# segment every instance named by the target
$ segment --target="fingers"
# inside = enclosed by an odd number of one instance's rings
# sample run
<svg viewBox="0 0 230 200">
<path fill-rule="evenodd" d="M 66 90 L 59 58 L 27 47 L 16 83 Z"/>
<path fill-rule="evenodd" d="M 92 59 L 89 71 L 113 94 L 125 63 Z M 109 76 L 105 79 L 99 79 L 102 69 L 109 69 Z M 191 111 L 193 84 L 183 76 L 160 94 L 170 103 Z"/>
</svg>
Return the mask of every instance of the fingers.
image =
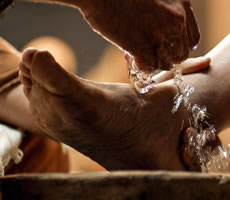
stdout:
<svg viewBox="0 0 230 200">
<path fill-rule="evenodd" d="M 173 78 L 173 72 L 171 71 L 163 71 L 159 73 L 153 77 L 154 80 L 158 83 L 159 83 L 169 80 Z"/>
<path fill-rule="evenodd" d="M 196 58 L 192 58 L 188 59 L 181 64 L 181 69 L 183 74 L 188 74 L 198 72 L 203 70 L 209 67 L 209 65 L 211 61 L 212 60 L 208 57 L 200 57 Z"/>
<path fill-rule="evenodd" d="M 211 60 L 209 57 L 199 57 L 197 58 L 192 58 L 188 59 L 181 64 L 180 67 L 183 75 L 188 74 L 198 72 L 203 70 L 209 67 Z M 154 76 L 154 80 L 158 83 L 160 83 L 169 80 L 173 78 L 173 71 L 164 71 Z"/>
</svg>

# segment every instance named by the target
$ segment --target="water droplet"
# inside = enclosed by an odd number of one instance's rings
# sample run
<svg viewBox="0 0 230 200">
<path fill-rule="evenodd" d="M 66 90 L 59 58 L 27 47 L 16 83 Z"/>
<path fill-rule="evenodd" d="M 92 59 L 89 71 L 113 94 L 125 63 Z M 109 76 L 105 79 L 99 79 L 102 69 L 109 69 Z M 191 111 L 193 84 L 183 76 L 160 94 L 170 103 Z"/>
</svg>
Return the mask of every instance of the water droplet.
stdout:
<svg viewBox="0 0 230 200">
<path fill-rule="evenodd" d="M 184 82 L 182 74 L 179 69 L 177 65 L 174 65 L 174 85 L 176 86 L 178 91 L 176 95 L 173 100 L 174 102 L 174 106 L 171 112 L 174 113 L 178 110 L 181 104 L 183 103 L 185 107 L 190 114 L 189 120 L 190 126 L 194 127 L 197 131 L 197 133 L 189 139 L 189 144 L 195 151 L 200 162 L 201 167 L 203 173 L 212 172 L 230 172 L 230 145 L 224 147 L 218 146 L 213 152 L 211 148 L 205 148 L 207 143 L 216 140 L 216 131 L 213 125 L 211 125 L 206 121 L 209 116 L 207 109 L 204 105 L 203 107 L 197 104 L 192 104 L 190 101 L 190 96 L 195 92 L 195 88 L 191 85 Z M 129 67 L 129 77 L 131 81 L 135 88 L 139 93 L 144 94 L 148 93 L 152 89 L 158 87 L 157 83 L 154 80 L 154 73 L 146 73 L 139 70 L 134 61 L 132 56 L 130 57 L 131 63 Z M 192 49 L 196 50 L 197 46 Z"/>
<path fill-rule="evenodd" d="M 147 93 L 153 88 L 159 87 L 158 86 L 153 77 L 154 77 L 154 73 L 147 73 L 140 70 L 138 68 L 136 65 L 134 60 L 133 57 L 130 57 L 130 63 L 131 63 L 128 67 L 128 74 L 131 82 L 134 86 L 137 91 L 142 94 L 146 94 Z"/>
<path fill-rule="evenodd" d="M 196 45 L 193 47 L 193 51 L 197 50 L 198 49 L 198 45 Z"/>
<path fill-rule="evenodd" d="M 174 83 L 178 90 L 178 92 L 174 98 L 174 106 L 171 113 L 175 113 L 179 108 L 182 102 L 184 102 L 184 105 L 190 113 L 191 119 L 189 117 L 190 126 L 194 127 L 197 131 L 197 133 L 189 138 L 189 145 L 194 149 L 199 160 L 203 172 L 206 173 L 213 172 L 230 173 L 230 145 L 224 146 L 225 147 L 219 146 L 213 150 L 211 148 L 207 148 L 206 144 L 216 140 L 216 131 L 213 125 L 210 124 L 206 121 L 209 116 L 207 112 L 207 108 L 205 106 L 201 106 L 197 104 L 192 104 L 190 101 L 190 96 L 194 93 L 195 89 L 192 85 L 185 84 L 181 73 L 175 65 L 174 68 Z"/>
</svg>

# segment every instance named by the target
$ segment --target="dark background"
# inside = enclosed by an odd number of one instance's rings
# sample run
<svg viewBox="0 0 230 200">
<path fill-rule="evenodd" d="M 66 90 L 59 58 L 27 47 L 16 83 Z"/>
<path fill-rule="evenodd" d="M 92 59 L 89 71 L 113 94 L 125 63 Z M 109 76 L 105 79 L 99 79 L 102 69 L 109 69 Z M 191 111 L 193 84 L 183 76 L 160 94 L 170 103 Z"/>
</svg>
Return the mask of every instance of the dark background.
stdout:
<svg viewBox="0 0 230 200">
<path fill-rule="evenodd" d="M 101 54 L 103 50 L 108 43 L 98 35 L 91 30 L 89 26 L 84 20 L 78 10 L 68 7 L 58 5 L 26 3 L 27 2 L 17 2 L 13 8 L 7 10 L 4 14 L 0 21 L 0 36 L 7 40 L 19 49 L 20 49 L 28 42 L 36 37 L 41 36 L 47 35 L 52 36 L 56 36 L 60 38 L 65 40 L 74 50 L 77 55 L 79 68 L 78 69 L 79 74 L 86 72 L 90 67 L 94 65 Z"/>
</svg>

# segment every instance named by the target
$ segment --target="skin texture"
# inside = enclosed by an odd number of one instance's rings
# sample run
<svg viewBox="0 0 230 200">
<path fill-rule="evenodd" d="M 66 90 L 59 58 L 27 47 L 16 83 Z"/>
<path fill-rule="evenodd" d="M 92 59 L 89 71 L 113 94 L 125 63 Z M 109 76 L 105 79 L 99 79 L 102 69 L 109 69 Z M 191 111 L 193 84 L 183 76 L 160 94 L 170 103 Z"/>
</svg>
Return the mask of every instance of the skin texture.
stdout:
<svg viewBox="0 0 230 200">
<path fill-rule="evenodd" d="M 63 129 L 64 135 L 59 132 L 49 134 L 56 139 L 62 140 L 80 150 L 84 153 L 105 166 L 109 169 L 158 169 L 167 168 L 168 159 L 175 160 L 172 169 L 184 169 L 180 162 L 178 154 L 179 152 L 179 134 L 174 139 L 174 145 L 169 142 L 167 134 L 160 132 L 154 136 L 148 128 L 158 128 L 157 121 L 153 123 L 153 119 L 148 120 L 152 115 L 149 116 L 149 109 L 155 110 L 156 98 L 154 102 L 150 102 L 153 97 L 149 96 L 145 103 L 131 86 L 127 84 L 100 84 L 81 79 L 73 75 L 69 75 L 76 81 L 81 81 L 80 91 L 73 85 L 75 93 L 78 100 L 71 98 L 72 105 L 65 107 L 70 98 L 55 98 L 47 93 L 51 101 L 58 103 L 49 108 L 50 111 L 46 110 L 45 113 L 51 113 L 55 114 L 52 109 L 55 108 L 59 113 L 59 108 L 63 108 L 59 114 L 66 113 L 62 116 L 58 115 L 54 118 L 54 121 L 60 117 L 70 124 L 63 123 Z M 0 120 L 38 134 L 44 134 L 35 121 L 33 116 L 29 108 L 29 103 L 23 93 L 21 84 L 0 96 Z M 20 53 L 15 50 L 11 45 L 4 40 L 0 38 L 0 62 L 1 68 L 7 65 L 9 69 L 15 68 L 15 63 L 19 63 Z M 205 58 L 189 59 L 181 66 L 183 73 L 192 73 L 206 68 L 211 60 Z M 159 133 L 160 137 L 155 144 L 150 143 L 148 148 L 145 147 L 146 139 L 138 140 L 145 136 L 139 131 L 143 128 L 150 133 L 148 137 L 156 137 Z M 173 72 L 163 72 L 154 78 L 159 82 L 167 81 L 172 78 Z M 166 140 L 164 151 L 153 152 L 156 150 L 150 146 L 156 145 L 161 149 L 160 144 Z M 169 147 L 175 150 L 171 158 L 167 158 Z M 139 110 L 143 113 L 136 119 L 136 110 Z M 146 128 L 142 127 L 141 121 L 145 121 Z M 141 155 L 147 156 L 144 163 Z M 130 161 L 130 151 L 134 156 Z M 22 68 L 23 74 L 29 71 Z M 142 108 L 142 101 L 147 106 Z M 22 78 L 24 85 L 26 79 Z M 65 131 L 65 126 L 70 126 Z M 75 136 L 79 137 L 75 142 Z M 154 163 L 151 163 L 154 155 Z M 41 97 L 39 93 L 35 92 L 40 96 L 36 97 Z M 163 92 L 160 96 L 163 98 Z M 49 120 L 48 123 L 54 123 Z M 11 59 L 8 61 L 9 55 Z M 73 110 L 66 112 L 69 109 Z M 44 101 L 49 100 L 45 98 Z M 162 118 L 167 117 L 163 115 Z"/>
<path fill-rule="evenodd" d="M 160 69 L 169 70 L 174 63 L 180 63 L 188 57 L 190 50 L 199 42 L 199 31 L 189 1 L 181 0 L 168 1 L 164 0 L 150 0 L 138 1 L 140 0 L 126 1 L 120 0 L 114 1 L 100 0 L 91 2 L 89 6 L 81 10 L 86 20 L 96 31 L 100 33 L 106 38 L 133 55 L 138 67 L 143 70 L 150 71 L 156 69 Z"/>
<path fill-rule="evenodd" d="M 80 0 L 60 0 L 56 1 L 50 0 L 42 0 L 39 2 L 57 2 L 62 4 L 66 4 L 80 8 L 81 11 L 85 18 L 92 27 L 106 38 L 128 52 L 133 55 L 137 65 L 143 70 L 150 71 L 157 69 L 169 69 L 173 63 L 178 63 L 188 57 L 189 50 L 199 42 L 199 31 L 192 11 L 188 0 L 176 0 L 172 1 L 160 0 L 146 0 L 142 2 L 136 0 L 130 1 L 125 1 L 119 0 L 114 2 L 103 0 L 84 1 Z M 28 96 L 30 84 L 32 83 L 33 78 L 29 77 L 28 80 L 24 77 L 30 76 L 30 69 L 28 75 L 25 69 L 24 74 L 21 78 L 24 82 L 25 87 L 25 92 Z M 54 92 L 48 90 L 54 97 L 58 91 Z M 107 97 L 108 95 L 102 92 L 102 99 Z M 84 83 L 77 83 L 79 84 L 84 86 Z M 128 129 L 133 129 L 131 125 Z M 71 132 L 75 131 L 73 128 Z M 73 85 L 77 85 L 75 82 Z M 99 127 L 101 126 L 99 122 Z"/>
<path fill-rule="evenodd" d="M 0 112 L 0 120 L 18 127 L 23 128 L 32 132 L 42 134 L 42 131 L 37 128 L 36 123 L 32 120 L 31 116 L 31 111 L 30 111 L 28 102 L 24 95 L 21 95 L 22 91 L 22 85 L 20 85 L 0 95 L 0 103 L 1 107 Z M 5 74 L 12 71 L 16 68 L 18 68 L 19 62 L 21 55 L 22 54 L 18 51 L 10 44 L 6 41 L 0 37 L 0 75 Z M 0 79 L 0 85 L 2 84 Z"/>
<path fill-rule="evenodd" d="M 182 108 L 172 116 L 171 110 L 173 106 L 172 100 L 176 93 L 176 89 L 171 80 L 160 84 L 156 90 L 152 90 L 148 95 L 139 95 L 132 86 L 128 84 L 119 84 L 97 83 L 82 79 L 65 71 L 55 60 L 49 52 L 45 51 L 39 51 L 35 49 L 28 49 L 23 53 L 20 65 L 20 78 L 24 86 L 24 91 L 30 103 L 31 110 L 42 130 L 50 136 L 71 146 L 96 161 L 109 170 L 120 169 L 157 169 L 180 170 L 185 169 L 179 157 L 180 147 L 180 141 L 183 119 L 188 119 L 188 113 Z M 209 72 L 185 76 L 186 81 L 193 83 L 196 87 L 198 92 L 193 95 L 192 101 L 202 105 L 204 104 L 211 108 L 209 113 L 216 113 L 212 120 L 218 131 L 222 129 L 222 123 L 218 123 L 222 113 L 213 101 L 207 101 L 207 96 L 202 94 L 205 87 L 208 96 L 212 93 L 218 96 L 220 91 L 216 88 L 211 86 L 207 88 L 207 82 L 209 85 L 213 70 Z M 188 122 L 185 121 L 184 127 L 188 127 Z M 215 69 L 219 66 L 213 63 Z"/>
<path fill-rule="evenodd" d="M 191 49 L 198 44 L 200 36 L 198 26 L 189 0 L 125 0 L 116 0 L 112 1 L 108 0 L 34 0 L 37 2 L 58 3 L 79 8 L 85 19 L 96 32 L 100 34 L 106 39 L 132 55 L 138 67 L 145 71 L 153 71 L 157 69 L 169 70 L 173 64 L 180 63 L 187 58 Z"/>
</svg>

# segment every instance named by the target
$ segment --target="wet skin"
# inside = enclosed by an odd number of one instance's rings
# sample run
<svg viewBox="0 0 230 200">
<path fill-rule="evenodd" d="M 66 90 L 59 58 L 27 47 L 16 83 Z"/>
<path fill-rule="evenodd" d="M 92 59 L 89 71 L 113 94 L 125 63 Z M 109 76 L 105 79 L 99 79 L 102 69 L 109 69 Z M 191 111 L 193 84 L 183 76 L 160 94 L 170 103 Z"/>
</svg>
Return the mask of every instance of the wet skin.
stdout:
<svg viewBox="0 0 230 200">
<path fill-rule="evenodd" d="M 154 98 L 154 96 L 145 97 L 136 93 L 132 86 L 125 84 L 100 84 L 81 79 L 73 75 L 70 75 L 84 82 L 85 85 L 83 94 L 88 93 L 88 89 L 93 87 L 98 88 L 94 91 L 94 97 L 82 102 L 83 107 L 87 108 L 91 104 L 96 102 L 96 110 L 100 110 L 104 111 L 104 124 L 101 130 L 97 129 L 101 127 L 96 127 L 93 123 L 89 123 L 94 115 L 87 117 L 90 112 L 83 114 L 79 116 L 77 124 L 80 127 L 86 127 L 100 137 L 100 132 L 115 133 L 110 139 L 111 140 L 110 144 L 114 143 L 115 149 L 124 146 L 128 147 L 140 141 L 133 141 L 139 137 L 134 137 L 139 130 L 131 129 L 128 134 L 118 132 L 122 130 L 128 130 L 126 125 L 130 122 L 133 127 L 138 127 L 142 125 L 150 124 L 145 128 L 146 132 L 148 128 L 157 128 L 158 119 L 154 121 L 149 119 L 153 115 L 155 111 L 159 111 L 157 103 L 161 106 L 158 101 L 151 102 L 151 98 Z M 2 105 L 0 111 L 0 120 L 25 129 L 38 134 L 46 134 L 38 126 L 33 117 L 27 100 L 23 93 L 21 85 L 10 90 L 0 97 L 0 104 Z M 1 60 L 0 64 L 2 70 L 11 69 L 17 67 L 21 54 L 17 51 L 8 43 L 4 40 L 0 38 L 0 52 Z M 95 151 L 98 157 L 106 156 L 106 159 L 110 162 L 107 168 L 111 169 L 115 168 L 120 169 L 129 168 L 133 169 L 146 168 L 151 168 L 152 164 L 144 164 L 140 166 L 134 163 L 130 163 L 129 159 L 122 158 L 124 152 L 120 151 L 116 157 L 107 153 L 107 155 L 101 151 Z M 195 59 L 189 59 L 181 65 L 182 72 L 185 74 L 196 72 L 208 67 L 210 60 L 206 58 L 197 58 Z M 172 72 L 162 72 L 154 77 L 156 81 L 160 83 L 170 79 L 174 76 Z M 86 128 L 84 128 L 82 133 L 86 135 L 86 139 L 95 144 L 91 145 L 92 147 L 102 145 L 105 152 L 109 151 L 108 145 L 99 143 L 93 139 L 92 135 L 87 135 Z M 183 154 L 183 160 L 187 161 L 187 166 L 193 166 L 194 160 L 191 152 L 186 151 L 186 154 Z M 108 97 L 103 99 L 107 102 L 103 105 L 100 101 L 98 91 L 99 90 Z M 146 113 L 141 120 L 135 117 L 137 109 Z M 138 151 L 145 148 L 143 144 L 140 143 L 138 148 L 133 148 L 134 155 L 139 154 Z M 108 124 L 107 122 L 113 119 L 105 119 L 118 114 L 116 122 Z M 145 109 L 144 107 L 139 105 L 145 98 L 148 102 Z M 156 149 L 152 148 L 148 155 L 145 155 L 147 160 L 154 155 L 150 152 Z M 27 76 L 31 76 L 28 70 L 21 68 L 23 74 L 27 73 Z M 67 117 L 70 117 L 77 114 L 79 109 L 70 111 L 74 113 Z M 139 158 L 134 156 L 133 159 L 136 162 L 144 162 Z M 153 167 L 159 166 L 159 168 L 165 168 L 166 166 L 160 163 Z M 75 146 L 84 146 L 83 139 Z M 67 137 L 67 140 L 71 140 L 74 138 L 68 138 L 68 134 L 59 137 L 61 141 L 63 136 Z M 87 156 L 87 145 L 83 148 L 82 152 L 86 152 Z M 178 145 L 179 138 L 175 137 L 176 143 L 174 146 Z M 178 154 L 180 147 L 178 147 L 178 151 L 175 153 L 178 161 Z M 158 140 L 151 144 L 154 146 L 158 144 Z M 105 109 L 104 105 L 108 105 L 109 109 Z M 166 146 L 168 146 L 170 142 L 166 140 Z M 74 107 L 79 106 L 73 101 Z M 149 115 L 149 108 L 152 110 L 151 115 Z M 22 80 L 24 84 L 27 84 L 24 78 Z M 94 100 L 98 98 L 99 104 Z M 164 113 L 162 119 L 167 116 Z M 75 89 L 74 93 L 79 94 Z M 110 137 L 106 136 L 105 141 Z M 57 108 L 59 105 L 53 105 Z M 164 137 L 163 133 L 160 138 Z M 121 111 L 117 111 L 118 107 Z M 141 123 L 146 120 L 148 122 Z M 119 122 L 119 126 L 115 125 Z M 68 124 L 64 124 L 64 126 L 68 126 Z M 94 155 L 90 156 L 94 159 Z M 54 138 L 57 138 L 54 133 Z M 92 112 L 96 113 L 96 111 L 90 111 Z M 79 100 L 84 97 L 83 95 Z M 164 158 L 165 154 L 161 157 Z M 29 87 L 31 86 L 29 81 Z M 53 112 L 51 107 L 51 113 Z M 126 113 L 125 115 L 121 113 Z M 186 142 L 184 147 L 186 147 Z"/>
<path fill-rule="evenodd" d="M 159 84 L 158 88 L 145 95 L 138 94 L 130 84 L 123 84 L 98 83 L 83 79 L 64 70 L 55 60 L 49 52 L 32 49 L 28 49 L 23 53 L 20 65 L 20 78 L 24 86 L 24 92 L 30 103 L 30 108 L 37 122 L 42 130 L 52 137 L 67 144 L 96 161 L 104 167 L 110 170 L 119 169 L 154 169 L 185 170 L 184 166 L 181 161 L 179 156 L 180 148 L 180 137 L 182 129 L 182 120 L 188 118 L 188 114 L 185 109 L 180 109 L 176 114 L 172 115 L 171 110 L 173 106 L 173 98 L 177 91 L 172 81 L 167 81 Z M 194 83 L 198 80 L 192 79 Z M 189 125 L 186 121 L 185 127 Z"/>
</svg>

